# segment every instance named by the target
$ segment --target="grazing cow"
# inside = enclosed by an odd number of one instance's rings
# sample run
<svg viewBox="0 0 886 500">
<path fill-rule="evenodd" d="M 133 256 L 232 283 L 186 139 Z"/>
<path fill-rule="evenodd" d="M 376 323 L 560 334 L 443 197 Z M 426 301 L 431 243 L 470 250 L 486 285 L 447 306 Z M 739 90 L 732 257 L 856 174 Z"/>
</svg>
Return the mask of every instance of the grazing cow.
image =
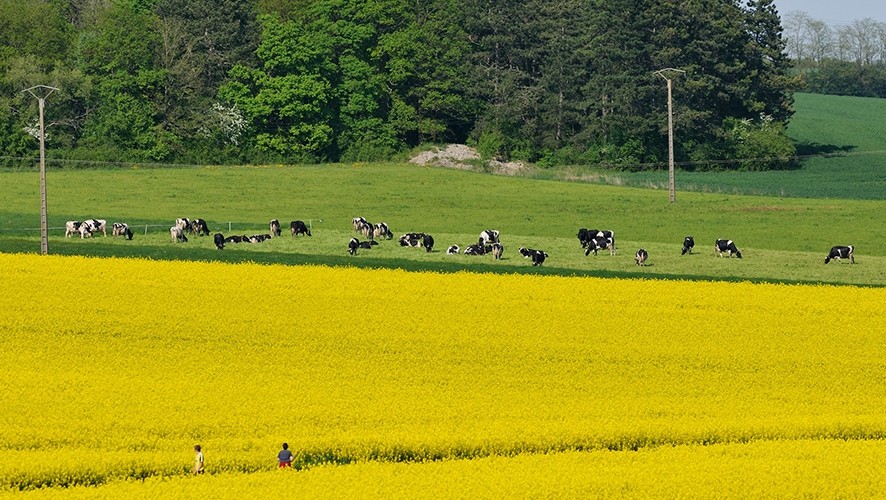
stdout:
<svg viewBox="0 0 886 500">
<path fill-rule="evenodd" d="M 87 226 L 89 233 L 101 231 L 105 237 L 107 236 L 106 231 L 106 227 L 107 225 L 106 220 L 100 219 L 89 219 L 82 222 L 81 229 L 84 225 Z M 83 234 L 81 231 L 81 236 Z"/>
<path fill-rule="evenodd" d="M 688 236 L 684 238 L 683 246 L 681 255 L 684 255 L 691 252 L 694 246 L 694 239 L 692 236 Z"/>
<path fill-rule="evenodd" d="M 360 244 L 359 240 L 356 238 L 351 238 L 348 244 L 348 253 L 351 255 L 356 255 Z"/>
<path fill-rule="evenodd" d="M 741 259 L 742 257 L 741 253 L 736 246 L 732 240 L 717 239 L 715 243 L 715 249 L 721 258 L 724 251 L 730 258 L 734 253 L 737 258 Z"/>
<path fill-rule="evenodd" d="M 641 248 L 635 253 L 635 260 L 638 266 L 644 266 L 646 261 L 648 258 L 648 253 L 645 249 Z"/>
<path fill-rule="evenodd" d="M 426 252 L 432 252 L 432 251 L 434 244 L 434 240 L 432 236 L 428 234 L 426 234 L 422 239 L 422 245 L 426 250 Z"/>
<path fill-rule="evenodd" d="M 85 238 L 89 238 L 92 237 L 92 231 L 89 225 L 84 223 L 81 223 L 78 228 L 78 232 L 80 233 L 81 239 Z"/>
<path fill-rule="evenodd" d="M 224 243 L 241 243 L 242 240 L 243 242 L 243 236 L 233 235 L 225 238 L 224 239 Z"/>
<path fill-rule="evenodd" d="M 423 233 L 417 233 L 413 232 L 411 233 L 407 233 L 401 236 L 398 240 L 401 246 L 405 246 L 418 247 L 422 245 L 423 240 L 426 235 Z"/>
<path fill-rule="evenodd" d="M 303 234 L 307 236 L 312 236 L 310 229 L 306 225 L 303 221 L 299 220 L 291 221 L 290 227 L 292 236 L 295 237 L 299 234 Z"/>
<path fill-rule="evenodd" d="M 465 248 L 464 255 L 483 255 L 487 253 L 487 247 L 479 243 L 477 244 L 470 245 Z M 488 250 L 491 251 L 491 245 Z"/>
<path fill-rule="evenodd" d="M 446 254 L 449 255 L 458 254 L 460 253 L 460 249 L 458 245 L 452 245 L 447 248 Z"/>
<path fill-rule="evenodd" d="M 366 219 L 362 217 L 355 217 L 352 219 L 353 227 L 355 232 L 361 232 L 362 226 L 367 223 Z"/>
<path fill-rule="evenodd" d="M 386 223 L 382 222 L 381 223 L 375 224 L 373 234 L 374 238 L 392 239 L 393 235 L 389 227 Z"/>
<path fill-rule="evenodd" d="M 272 219 L 269 224 L 270 234 L 274 237 L 280 237 L 282 232 L 280 222 L 276 219 Z"/>
<path fill-rule="evenodd" d="M 80 233 L 80 227 L 82 223 L 79 221 L 67 221 L 65 229 L 65 237 L 71 237 L 75 233 Z"/>
<path fill-rule="evenodd" d="M 614 255 L 614 241 L 610 238 L 599 236 L 592 239 L 588 242 L 585 254 L 587 257 L 592 251 L 596 257 L 599 250 L 609 249 L 610 255 Z"/>
<path fill-rule="evenodd" d="M 479 243 L 484 246 L 489 244 L 496 243 L 500 243 L 500 231 L 488 229 L 481 232 L 479 238 L 480 242 Z"/>
<path fill-rule="evenodd" d="M 500 260 L 503 252 L 503 246 L 500 242 L 496 242 L 491 245 L 491 249 L 493 256 L 494 260 Z"/>
<path fill-rule="evenodd" d="M 185 231 L 182 227 L 174 226 L 170 228 L 171 239 L 173 243 L 182 242 L 187 242 L 188 240 L 185 234 Z"/>
<path fill-rule="evenodd" d="M 546 252 L 539 250 L 523 247 L 519 248 L 519 253 L 525 257 L 531 259 L 533 266 L 541 266 L 549 255 Z"/>
<path fill-rule="evenodd" d="M 190 229 L 191 227 L 191 221 L 187 218 L 177 218 L 175 224 L 176 227 L 179 227 L 182 231 L 186 231 Z"/>
<path fill-rule="evenodd" d="M 587 248 L 591 241 L 599 237 L 610 239 L 614 242 L 614 232 L 609 230 L 603 230 L 580 228 L 577 234 L 577 238 L 579 239 L 582 248 Z"/>
<path fill-rule="evenodd" d="M 204 219 L 197 218 L 192 221 L 190 230 L 192 234 L 195 234 L 199 236 L 207 236 L 211 233 L 206 222 Z"/>
<path fill-rule="evenodd" d="M 850 245 L 848 246 L 836 246 L 832 247 L 828 255 L 824 261 L 825 264 L 828 264 L 831 260 L 836 259 L 849 259 L 850 264 L 854 264 L 854 246 Z"/>
<path fill-rule="evenodd" d="M 214 238 L 214 243 L 216 246 L 218 250 L 220 250 L 224 249 L 225 238 L 222 233 L 215 233 Z"/>
<path fill-rule="evenodd" d="M 122 236 L 128 240 L 132 240 L 133 234 L 127 223 L 123 223 L 115 222 L 112 226 L 112 234 L 114 237 L 118 236 Z"/>
</svg>

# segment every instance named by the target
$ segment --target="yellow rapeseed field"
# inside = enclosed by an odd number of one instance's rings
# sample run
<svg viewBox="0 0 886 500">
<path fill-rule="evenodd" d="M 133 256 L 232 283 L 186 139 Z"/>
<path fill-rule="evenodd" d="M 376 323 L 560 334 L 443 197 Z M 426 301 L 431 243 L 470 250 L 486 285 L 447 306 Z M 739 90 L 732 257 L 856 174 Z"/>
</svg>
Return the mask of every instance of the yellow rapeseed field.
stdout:
<svg viewBox="0 0 886 500">
<path fill-rule="evenodd" d="M 210 487 L 241 492 L 280 479 L 274 459 L 282 441 L 289 442 L 296 456 L 295 481 L 342 476 L 369 481 L 355 490 L 385 494 L 390 474 L 420 478 L 402 484 L 421 489 L 423 474 L 440 475 L 439 488 L 470 493 L 508 491 L 512 482 L 489 471 L 518 475 L 523 468 L 570 478 L 571 490 L 539 489 L 570 495 L 669 491 L 662 475 L 677 484 L 689 477 L 723 476 L 731 487 L 715 486 L 710 491 L 754 491 L 754 477 L 788 463 L 804 469 L 784 476 L 782 492 L 801 494 L 809 489 L 790 487 L 799 478 L 828 477 L 829 491 L 884 494 L 886 419 L 886 290 L 848 287 L 768 285 L 396 271 L 0 254 L 0 392 L 0 491 L 104 484 L 110 495 L 131 496 L 132 488 L 155 492 Z M 188 477 L 196 443 L 203 446 L 208 476 Z M 838 474 L 814 474 L 844 456 Z M 750 476 L 725 471 L 743 466 Z M 629 486 L 617 471 L 633 477 Z"/>
</svg>

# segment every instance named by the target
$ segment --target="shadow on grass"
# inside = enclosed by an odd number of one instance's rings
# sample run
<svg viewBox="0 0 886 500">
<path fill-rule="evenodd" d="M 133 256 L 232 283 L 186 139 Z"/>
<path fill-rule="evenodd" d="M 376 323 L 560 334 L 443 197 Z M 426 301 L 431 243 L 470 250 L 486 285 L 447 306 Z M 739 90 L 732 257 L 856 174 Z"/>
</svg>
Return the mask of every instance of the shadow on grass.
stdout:
<svg viewBox="0 0 886 500">
<path fill-rule="evenodd" d="M 50 246 L 50 254 L 89 257 L 143 258 L 157 260 L 211 262 L 273 264 L 294 266 L 301 265 L 310 265 L 367 269 L 396 269 L 414 272 L 429 271 L 443 273 L 456 273 L 460 272 L 548 276 L 706 281 L 851 286 L 851 283 L 831 281 L 774 279 L 704 274 L 678 274 L 662 272 L 649 272 L 651 266 L 634 270 L 593 270 L 568 268 L 552 266 L 533 266 L 527 261 L 525 267 L 506 267 L 481 261 L 457 262 L 429 262 L 398 258 L 379 258 L 364 254 L 353 256 L 345 254 L 340 256 L 308 254 L 293 252 L 252 252 L 228 247 L 222 250 L 181 246 L 156 247 L 150 246 L 83 246 L 75 242 L 55 241 Z M 39 253 L 39 245 L 33 239 L 15 238 L 0 239 L 0 253 Z M 869 285 L 865 287 L 880 288 L 884 285 Z"/>
<path fill-rule="evenodd" d="M 856 146 L 846 145 L 840 146 L 829 144 L 811 143 L 806 142 L 797 144 L 797 156 L 838 156 L 850 152 L 856 148 Z"/>
</svg>

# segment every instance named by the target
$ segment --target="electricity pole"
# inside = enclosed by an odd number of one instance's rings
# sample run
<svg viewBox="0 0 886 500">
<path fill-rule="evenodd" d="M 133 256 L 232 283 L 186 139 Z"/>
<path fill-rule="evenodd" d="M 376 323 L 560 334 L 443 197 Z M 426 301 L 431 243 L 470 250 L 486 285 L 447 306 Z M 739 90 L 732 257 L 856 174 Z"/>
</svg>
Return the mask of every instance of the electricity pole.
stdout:
<svg viewBox="0 0 886 500">
<path fill-rule="evenodd" d="M 53 91 L 60 90 L 54 87 L 43 85 L 39 85 L 23 90 L 29 93 L 38 100 L 39 116 L 39 134 L 40 156 L 40 182 L 41 204 L 41 255 L 48 255 L 48 236 L 47 213 L 46 188 L 45 163 L 45 140 L 44 117 L 45 100 Z"/>
<path fill-rule="evenodd" d="M 675 203 L 675 189 L 674 166 L 673 128 L 672 97 L 672 80 L 666 73 L 670 74 L 675 73 L 683 74 L 685 71 L 673 68 L 667 68 L 653 72 L 667 81 L 668 110 L 668 144 L 669 184 L 669 197 L 670 203 Z"/>
</svg>

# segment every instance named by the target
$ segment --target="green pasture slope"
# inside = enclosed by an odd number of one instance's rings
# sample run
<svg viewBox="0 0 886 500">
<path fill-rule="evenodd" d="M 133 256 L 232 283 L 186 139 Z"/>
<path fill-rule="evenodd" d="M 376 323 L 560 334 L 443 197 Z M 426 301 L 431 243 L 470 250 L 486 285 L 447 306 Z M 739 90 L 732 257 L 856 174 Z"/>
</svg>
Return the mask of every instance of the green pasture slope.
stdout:
<svg viewBox="0 0 886 500">
<path fill-rule="evenodd" d="M 402 164 L 269 167 L 51 170 L 48 174 L 50 253 L 185 259 L 397 267 L 414 270 L 524 272 L 543 274 L 648 277 L 873 285 L 886 286 L 886 249 L 882 219 L 886 202 L 879 200 L 848 200 L 781 198 L 704 193 L 681 193 L 676 204 L 668 204 L 666 191 L 508 177 Z M 39 175 L 35 172 L 0 172 L 0 252 L 39 252 Z M 214 232 L 245 234 L 266 233 L 269 219 L 278 218 L 287 229 L 289 221 L 300 218 L 313 226 L 314 237 L 283 237 L 260 244 L 231 245 L 221 252 L 215 249 L 210 238 L 192 237 L 188 243 L 171 244 L 168 229 L 177 217 L 205 218 Z M 363 216 L 373 222 L 387 222 L 396 234 L 419 230 L 433 235 L 437 245 L 431 254 L 388 241 L 352 257 L 346 251 L 353 216 Z M 84 240 L 62 237 L 65 220 L 95 218 L 128 222 L 137 234 L 132 242 L 100 237 Z M 505 247 L 504 259 L 445 254 L 446 246 L 474 244 L 481 229 L 500 229 Z M 620 253 L 585 256 L 574 234 L 581 227 L 615 230 Z M 838 243 L 857 246 L 857 265 L 840 262 L 822 264 L 829 247 Z M 744 255 L 742 260 L 715 257 L 712 242 L 718 238 L 734 239 Z M 521 245 L 546 250 L 551 256 L 542 268 L 533 268 L 516 251 Z M 682 238 L 693 234 L 697 243 L 694 255 L 680 256 Z M 639 269 L 632 257 L 639 246 L 650 251 L 649 265 Z"/>
<path fill-rule="evenodd" d="M 796 170 L 764 172 L 689 172 L 678 169 L 675 176 L 678 193 L 682 191 L 792 197 L 835 198 L 881 200 L 886 198 L 886 99 L 834 96 L 797 93 L 795 97 L 795 114 L 788 127 L 788 135 L 797 142 L 801 168 Z M 631 173 L 613 172 L 587 168 L 563 168 L 540 172 L 542 176 L 609 184 L 660 189 L 667 189 L 667 173 L 662 171 Z"/>
</svg>

